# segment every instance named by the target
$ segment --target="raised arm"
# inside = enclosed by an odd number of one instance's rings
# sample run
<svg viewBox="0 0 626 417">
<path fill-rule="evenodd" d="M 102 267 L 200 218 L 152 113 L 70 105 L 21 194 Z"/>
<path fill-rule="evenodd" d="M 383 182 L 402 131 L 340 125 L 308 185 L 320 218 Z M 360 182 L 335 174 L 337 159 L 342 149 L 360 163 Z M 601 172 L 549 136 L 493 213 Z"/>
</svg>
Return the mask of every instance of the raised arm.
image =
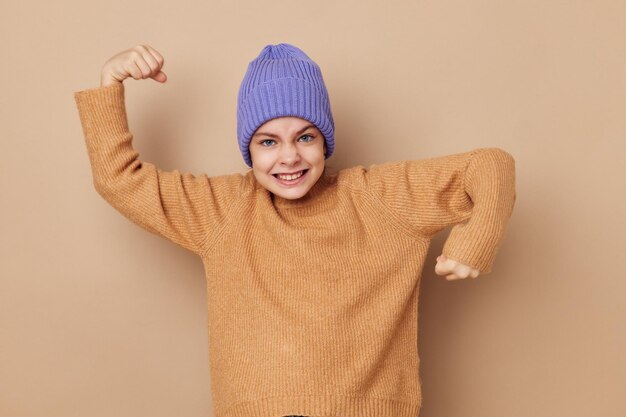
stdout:
<svg viewBox="0 0 626 417">
<path fill-rule="evenodd" d="M 124 85 L 120 82 L 105 83 L 103 77 L 103 86 L 80 91 L 74 93 L 90 161 L 94 187 L 101 196 L 123 215 L 141 227 L 165 238 L 199 255 L 206 244 L 224 223 L 230 209 L 243 193 L 244 177 L 240 174 L 211 177 L 181 173 L 177 170 L 165 171 L 148 162 L 140 161 L 138 152 L 132 146 L 133 137 L 128 125 L 124 97 Z"/>
<path fill-rule="evenodd" d="M 472 151 L 414 161 L 406 161 L 374 165 L 364 172 L 365 184 L 392 210 L 400 216 L 419 234 L 430 239 L 434 234 L 451 225 L 452 229 L 443 247 L 443 255 L 479 270 L 482 274 L 491 272 L 498 248 L 504 235 L 516 201 L 515 180 L 515 161 L 511 154 L 499 148 L 477 148 Z"/>
</svg>

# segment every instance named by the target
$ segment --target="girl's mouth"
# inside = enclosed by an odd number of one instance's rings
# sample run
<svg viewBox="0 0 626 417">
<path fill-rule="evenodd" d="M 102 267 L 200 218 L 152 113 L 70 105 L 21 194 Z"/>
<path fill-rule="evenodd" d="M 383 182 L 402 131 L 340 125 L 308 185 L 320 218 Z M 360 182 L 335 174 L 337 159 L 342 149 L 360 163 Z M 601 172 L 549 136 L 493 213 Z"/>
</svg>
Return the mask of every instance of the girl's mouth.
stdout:
<svg viewBox="0 0 626 417">
<path fill-rule="evenodd" d="M 272 174 L 277 180 L 280 184 L 287 185 L 296 185 L 302 182 L 308 172 L 308 168 L 293 174 L 286 175 L 282 174 Z"/>
</svg>

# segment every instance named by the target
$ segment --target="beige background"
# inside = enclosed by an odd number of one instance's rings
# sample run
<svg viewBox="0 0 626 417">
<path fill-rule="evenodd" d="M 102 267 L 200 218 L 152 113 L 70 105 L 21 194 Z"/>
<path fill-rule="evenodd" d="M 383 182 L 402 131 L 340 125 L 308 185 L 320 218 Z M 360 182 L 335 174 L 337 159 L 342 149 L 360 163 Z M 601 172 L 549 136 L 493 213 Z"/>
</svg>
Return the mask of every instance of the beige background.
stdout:
<svg viewBox="0 0 626 417">
<path fill-rule="evenodd" d="M 518 201 L 492 273 L 475 280 L 448 282 L 434 273 L 435 262 L 449 229 L 434 239 L 421 283 L 419 343 L 424 395 L 421 417 L 461 417 L 626 416 L 626 277 L 624 267 L 626 56 L 626 4 L 622 1 L 381 1 L 121 1 L 94 2 L 61 0 L 54 2 L 2 2 L 0 22 L 2 64 L 0 68 L 2 133 L 0 153 L 0 417 L 211 416 L 205 281 L 199 257 L 137 227 L 113 210 L 95 191 L 72 92 L 98 86 L 101 66 L 111 55 L 140 43 L 148 43 L 164 54 L 168 83 L 126 80 L 128 118 L 142 159 L 170 169 L 215 175 L 247 170 L 236 145 L 236 94 L 247 65 L 267 43 L 289 42 L 301 47 L 323 68 L 336 124 L 336 152 L 328 162 L 336 168 L 449 154 L 487 146 L 501 147 L 516 157 Z"/>
</svg>

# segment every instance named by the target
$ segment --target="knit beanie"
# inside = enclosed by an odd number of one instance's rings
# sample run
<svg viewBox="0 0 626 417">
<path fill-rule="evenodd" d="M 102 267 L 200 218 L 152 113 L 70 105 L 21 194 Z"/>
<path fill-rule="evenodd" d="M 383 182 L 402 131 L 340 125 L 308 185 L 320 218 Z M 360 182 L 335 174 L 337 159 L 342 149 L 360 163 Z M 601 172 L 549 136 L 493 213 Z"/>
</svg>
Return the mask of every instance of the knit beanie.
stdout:
<svg viewBox="0 0 626 417">
<path fill-rule="evenodd" d="M 249 148 L 252 135 L 265 122 L 278 117 L 293 116 L 308 120 L 316 126 L 324 136 L 326 144 L 325 160 L 332 155 L 334 148 L 334 122 L 331 111 L 328 93 L 319 66 L 300 49 L 287 43 L 281 43 L 276 45 L 267 45 L 254 60 L 250 62 L 238 93 L 237 130 L 239 147 L 247 166 L 252 167 Z"/>
</svg>

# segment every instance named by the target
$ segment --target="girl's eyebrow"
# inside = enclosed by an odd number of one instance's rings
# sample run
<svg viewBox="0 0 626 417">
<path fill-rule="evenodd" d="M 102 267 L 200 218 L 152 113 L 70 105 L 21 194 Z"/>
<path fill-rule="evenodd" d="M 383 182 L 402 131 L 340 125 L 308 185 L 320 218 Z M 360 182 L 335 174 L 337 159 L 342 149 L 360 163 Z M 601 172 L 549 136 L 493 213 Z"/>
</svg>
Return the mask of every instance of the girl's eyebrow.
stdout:
<svg viewBox="0 0 626 417">
<path fill-rule="evenodd" d="M 276 138 L 279 138 L 279 136 L 271 133 L 262 132 L 258 132 L 253 135 L 253 137 L 255 137 L 259 135 L 268 136 Z M 311 128 L 316 126 L 313 124 L 309 124 L 295 134 L 298 135 Z"/>
</svg>

